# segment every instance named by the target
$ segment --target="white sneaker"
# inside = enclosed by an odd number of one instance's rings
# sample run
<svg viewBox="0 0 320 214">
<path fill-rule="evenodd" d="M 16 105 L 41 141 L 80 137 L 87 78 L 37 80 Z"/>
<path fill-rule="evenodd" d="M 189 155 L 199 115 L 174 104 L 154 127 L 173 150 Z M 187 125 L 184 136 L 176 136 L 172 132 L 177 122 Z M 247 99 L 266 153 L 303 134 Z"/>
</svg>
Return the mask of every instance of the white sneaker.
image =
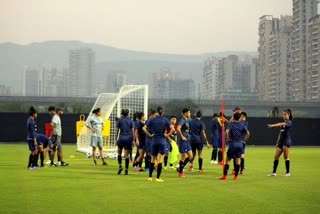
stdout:
<svg viewBox="0 0 320 214">
<path fill-rule="evenodd" d="M 218 164 L 218 161 L 214 161 L 214 164 Z"/>
<path fill-rule="evenodd" d="M 268 176 L 277 176 L 277 174 L 275 173 L 271 173 L 271 174 L 266 175 Z"/>
<path fill-rule="evenodd" d="M 211 160 L 210 163 L 213 164 L 214 164 L 214 160 Z"/>
<path fill-rule="evenodd" d="M 286 173 L 285 176 L 288 177 L 292 175 L 290 173 Z"/>
<path fill-rule="evenodd" d="M 57 166 L 61 166 L 61 162 L 60 161 L 55 163 Z"/>
<path fill-rule="evenodd" d="M 44 163 L 46 164 L 50 164 L 52 162 L 49 160 Z"/>
</svg>

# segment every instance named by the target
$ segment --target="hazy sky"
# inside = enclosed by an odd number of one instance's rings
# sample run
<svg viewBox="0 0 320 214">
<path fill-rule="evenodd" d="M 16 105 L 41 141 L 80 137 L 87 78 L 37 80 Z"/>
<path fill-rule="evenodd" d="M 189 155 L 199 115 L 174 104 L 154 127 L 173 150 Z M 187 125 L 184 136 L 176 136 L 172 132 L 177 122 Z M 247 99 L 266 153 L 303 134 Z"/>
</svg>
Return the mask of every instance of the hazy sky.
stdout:
<svg viewBox="0 0 320 214">
<path fill-rule="evenodd" d="M 0 0 L 0 43 L 11 42 L 25 44 L 50 40 L 79 40 L 85 42 L 99 43 L 115 47 L 127 49 L 166 53 L 178 53 L 191 54 L 209 52 L 233 50 L 238 51 L 256 51 L 258 42 L 258 26 L 259 18 L 263 15 L 272 15 L 276 17 L 292 14 L 292 0 L 125 0 L 4 0 Z"/>
</svg>

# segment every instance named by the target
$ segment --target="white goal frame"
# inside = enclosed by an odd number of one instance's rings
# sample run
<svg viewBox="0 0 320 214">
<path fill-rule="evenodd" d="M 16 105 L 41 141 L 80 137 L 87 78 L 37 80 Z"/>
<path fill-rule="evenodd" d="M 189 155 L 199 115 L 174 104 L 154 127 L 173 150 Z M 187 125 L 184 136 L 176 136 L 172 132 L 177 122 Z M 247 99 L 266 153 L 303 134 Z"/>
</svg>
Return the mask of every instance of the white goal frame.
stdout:
<svg viewBox="0 0 320 214">
<path fill-rule="evenodd" d="M 86 124 L 92 116 L 92 111 L 97 108 L 100 108 L 102 112 L 102 116 L 103 120 L 110 120 L 110 136 L 104 137 L 104 153 L 106 158 L 115 158 L 117 148 L 115 143 L 117 138 L 116 133 L 116 122 L 117 118 L 121 118 L 121 109 L 129 109 L 131 119 L 135 112 L 144 112 L 145 115 L 148 115 L 148 85 L 126 85 L 122 86 L 119 93 L 100 93 L 95 102 L 85 122 Z M 93 148 L 90 146 L 91 138 L 91 131 L 84 125 L 82 128 L 80 133 L 77 137 L 77 151 L 80 152 L 90 154 Z"/>
</svg>

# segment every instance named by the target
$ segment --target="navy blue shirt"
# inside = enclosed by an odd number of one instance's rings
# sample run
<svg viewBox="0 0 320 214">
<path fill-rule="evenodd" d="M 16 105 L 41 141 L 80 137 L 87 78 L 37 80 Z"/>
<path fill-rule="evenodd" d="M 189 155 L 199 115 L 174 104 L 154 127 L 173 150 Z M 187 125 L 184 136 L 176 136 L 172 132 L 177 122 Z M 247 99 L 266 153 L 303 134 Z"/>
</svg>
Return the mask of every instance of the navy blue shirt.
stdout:
<svg viewBox="0 0 320 214">
<path fill-rule="evenodd" d="M 117 126 L 120 130 L 120 135 L 132 135 L 132 133 L 131 129 L 135 127 L 134 124 L 133 120 L 128 117 L 124 117 L 120 119 L 119 120 L 117 124 Z"/>
<path fill-rule="evenodd" d="M 239 123 L 242 123 L 247 129 L 248 131 L 248 121 L 242 121 Z M 242 141 L 245 141 L 246 133 L 243 133 L 242 137 Z"/>
<path fill-rule="evenodd" d="M 243 123 L 239 122 L 232 122 L 227 125 L 227 128 L 229 131 L 231 142 L 241 142 L 243 134 L 247 133 L 248 130 L 247 129 Z"/>
<path fill-rule="evenodd" d="M 220 126 L 217 119 L 215 118 L 213 118 L 210 122 L 210 126 L 212 135 L 215 136 L 219 136 L 219 128 Z"/>
<path fill-rule="evenodd" d="M 145 143 L 146 138 L 146 134 L 144 132 L 142 128 L 143 128 L 145 124 L 138 120 L 136 121 L 135 122 L 135 129 L 137 130 L 138 134 L 139 142 L 141 143 Z"/>
<path fill-rule="evenodd" d="M 280 138 L 281 142 L 283 142 L 284 143 L 289 141 L 289 142 L 291 141 L 290 134 L 291 129 L 292 125 L 292 121 L 290 120 L 285 121 L 286 125 L 285 126 L 281 126 L 280 129 Z"/>
<path fill-rule="evenodd" d="M 179 122 L 178 125 L 181 126 L 181 132 L 185 138 L 186 137 L 188 140 L 190 137 L 190 124 L 189 124 L 191 120 L 190 118 L 186 119 L 183 117 L 182 117 Z M 179 139 L 181 139 L 181 136 L 179 136 Z"/>
<path fill-rule="evenodd" d="M 31 117 L 29 117 L 27 121 L 27 130 L 28 134 L 27 139 L 30 140 L 31 140 L 37 137 L 37 132 L 36 134 L 37 128 L 37 126 L 34 119 Z"/>
<path fill-rule="evenodd" d="M 170 127 L 170 121 L 166 118 L 162 116 L 156 116 L 156 117 L 151 120 L 150 120 L 146 122 L 146 126 L 148 127 L 148 131 L 151 130 L 154 132 L 149 134 L 154 134 L 153 138 L 157 139 L 158 138 L 165 138 L 165 133 L 166 127 Z"/>
<path fill-rule="evenodd" d="M 202 120 L 196 119 L 192 119 L 189 124 L 190 126 L 190 140 L 191 144 L 193 142 L 201 142 L 201 132 L 206 129 L 205 125 Z"/>
<path fill-rule="evenodd" d="M 48 144 L 50 140 L 46 135 L 42 134 L 37 134 L 37 142 L 42 142 L 44 145 L 44 143 Z"/>
</svg>

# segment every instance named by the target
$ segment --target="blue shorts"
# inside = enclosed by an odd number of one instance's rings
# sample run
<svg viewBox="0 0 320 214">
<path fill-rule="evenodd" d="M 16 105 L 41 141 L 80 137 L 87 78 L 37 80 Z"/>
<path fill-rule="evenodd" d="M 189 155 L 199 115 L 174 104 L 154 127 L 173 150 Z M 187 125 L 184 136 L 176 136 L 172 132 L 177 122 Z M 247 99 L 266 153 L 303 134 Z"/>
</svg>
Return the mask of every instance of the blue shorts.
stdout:
<svg viewBox="0 0 320 214">
<path fill-rule="evenodd" d="M 146 153 L 151 153 L 151 150 L 152 138 L 147 137 L 146 139 L 145 150 L 148 152 Z"/>
<path fill-rule="evenodd" d="M 186 153 L 192 150 L 189 141 L 179 141 L 179 153 Z"/>
<path fill-rule="evenodd" d="M 34 146 L 34 141 L 32 140 L 27 140 L 27 141 L 29 148 L 30 151 L 34 151 L 38 149 L 36 148 L 38 147 Z"/>
<path fill-rule="evenodd" d="M 245 154 L 246 144 L 242 143 L 243 144 L 242 147 L 242 153 L 240 154 Z"/>
<path fill-rule="evenodd" d="M 163 155 L 167 152 L 165 151 L 166 149 L 166 140 L 164 139 L 154 139 L 154 142 L 152 142 L 151 147 L 151 155 L 153 156 L 157 156 L 159 154 Z"/>
<path fill-rule="evenodd" d="M 129 135 L 127 136 L 120 136 L 118 142 L 118 148 L 122 149 L 124 148 L 125 150 L 132 151 L 132 142 L 133 140 L 131 134 L 129 137 Z"/>
<path fill-rule="evenodd" d="M 213 136 L 215 135 L 211 136 L 211 143 L 213 148 L 222 148 L 222 142 L 220 136 Z"/>
<path fill-rule="evenodd" d="M 139 139 L 139 144 L 137 148 L 138 148 L 138 150 L 142 149 L 145 150 L 146 146 L 146 145 L 145 141 L 140 141 Z"/>
<path fill-rule="evenodd" d="M 202 142 L 200 143 L 192 143 L 190 144 L 191 146 L 192 151 L 195 152 L 196 150 L 201 151 L 203 150 L 203 143 Z"/>
<path fill-rule="evenodd" d="M 242 143 L 240 142 L 231 142 L 227 152 L 227 155 L 228 159 L 236 158 L 240 158 L 243 150 Z"/>
<path fill-rule="evenodd" d="M 281 148 L 282 150 L 285 145 L 287 148 L 290 148 L 292 144 L 291 145 L 291 140 L 286 140 L 283 142 L 279 142 L 277 145 L 277 147 Z"/>
<path fill-rule="evenodd" d="M 166 139 L 165 149 L 166 153 L 169 152 L 173 151 L 172 150 L 172 147 L 170 142 L 167 140 Z"/>
</svg>

